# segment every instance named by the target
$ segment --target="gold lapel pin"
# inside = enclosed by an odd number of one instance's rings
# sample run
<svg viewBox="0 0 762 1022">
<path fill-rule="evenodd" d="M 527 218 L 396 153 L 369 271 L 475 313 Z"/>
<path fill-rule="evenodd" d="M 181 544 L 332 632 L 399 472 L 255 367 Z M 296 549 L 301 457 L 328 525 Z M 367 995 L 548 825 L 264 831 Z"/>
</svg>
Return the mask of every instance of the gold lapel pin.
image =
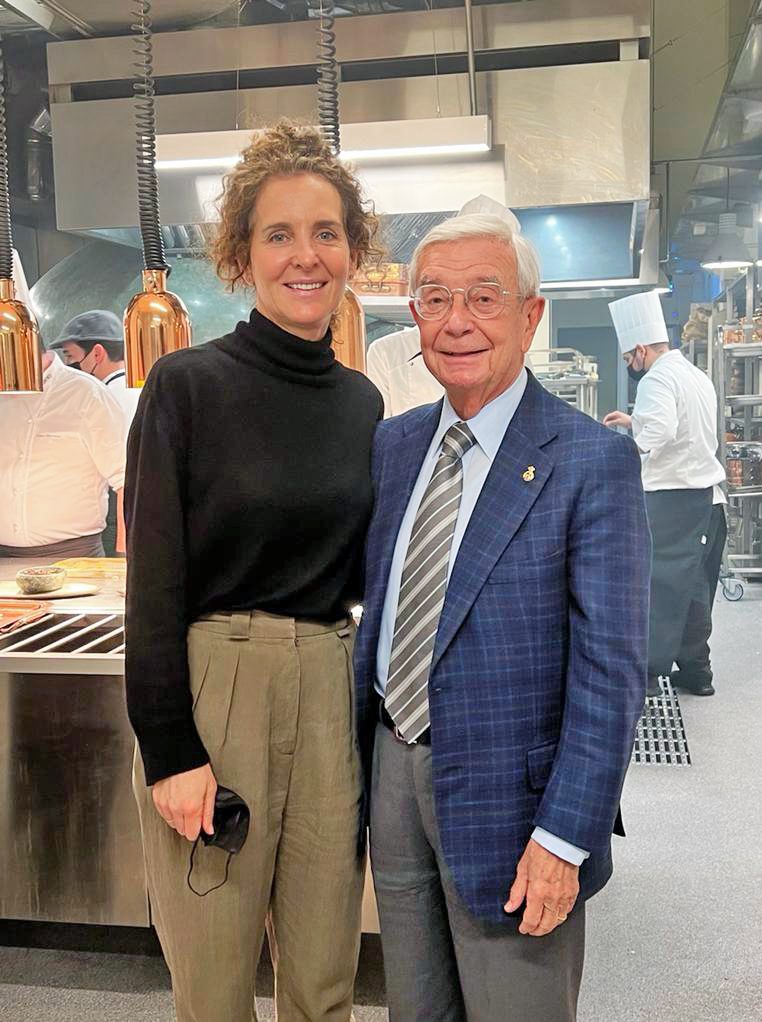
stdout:
<svg viewBox="0 0 762 1022">
<path fill-rule="evenodd" d="M 536 470 L 534 465 L 529 465 L 525 471 L 522 476 L 523 481 L 528 482 L 533 481 L 535 477 Z"/>
</svg>

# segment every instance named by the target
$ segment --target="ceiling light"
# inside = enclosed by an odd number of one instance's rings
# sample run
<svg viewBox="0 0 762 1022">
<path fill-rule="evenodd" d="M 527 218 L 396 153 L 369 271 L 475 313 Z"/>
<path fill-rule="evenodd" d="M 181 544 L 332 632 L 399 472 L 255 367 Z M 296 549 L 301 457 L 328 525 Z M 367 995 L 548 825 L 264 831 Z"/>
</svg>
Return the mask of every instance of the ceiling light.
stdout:
<svg viewBox="0 0 762 1022">
<path fill-rule="evenodd" d="M 637 287 L 642 285 L 640 278 L 627 278 L 584 280 L 542 282 L 541 291 L 568 290 L 598 288 L 625 287 Z"/>
<path fill-rule="evenodd" d="M 360 162 L 368 160 L 387 160 L 391 162 L 401 159 L 407 159 L 426 158 L 447 155 L 459 156 L 464 155 L 473 155 L 490 151 L 490 146 L 485 143 L 468 143 L 464 144 L 445 144 L 441 145 L 349 150 L 342 150 L 339 154 L 340 159 L 345 161 Z"/>
<path fill-rule="evenodd" d="M 491 150 L 491 125 L 487 115 L 433 118 L 400 121 L 350 123 L 341 125 L 342 159 L 355 162 L 396 162 L 400 160 L 423 160 L 445 156 L 462 157 L 484 154 Z M 244 130 L 210 132 L 194 132 L 157 136 L 157 169 L 164 171 L 192 169 L 228 169 L 238 162 L 241 153 L 250 143 L 255 132 Z"/>
<path fill-rule="evenodd" d="M 748 268 L 752 264 L 747 247 L 738 235 L 737 226 L 737 216 L 735 212 L 730 211 L 730 170 L 728 167 L 727 178 L 726 212 L 719 214 L 719 233 L 708 245 L 701 260 L 701 267 L 708 270 L 719 271 Z"/>
<path fill-rule="evenodd" d="M 705 251 L 700 263 L 704 269 L 717 270 L 743 269 L 751 266 L 752 262 L 746 246 L 736 234 L 722 234 L 714 238 Z"/>
</svg>

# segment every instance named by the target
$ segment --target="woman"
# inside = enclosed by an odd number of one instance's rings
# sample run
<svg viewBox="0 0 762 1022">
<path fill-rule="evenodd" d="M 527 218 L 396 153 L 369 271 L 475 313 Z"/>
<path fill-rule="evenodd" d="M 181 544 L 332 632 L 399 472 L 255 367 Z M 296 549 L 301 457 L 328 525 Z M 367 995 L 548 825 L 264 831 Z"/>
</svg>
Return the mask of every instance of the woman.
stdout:
<svg viewBox="0 0 762 1022">
<path fill-rule="evenodd" d="M 358 183 L 333 155 L 317 131 L 283 122 L 255 139 L 225 181 L 215 258 L 218 274 L 233 287 L 245 284 L 256 290 L 256 309 L 229 336 L 162 358 L 149 375 L 130 436 L 126 488 L 128 531 L 127 698 L 139 746 L 135 778 L 153 915 L 170 970 L 179 1022 L 250 1022 L 255 1018 L 254 983 L 267 917 L 276 976 L 276 1002 L 280 1021 L 349 1019 L 359 942 L 363 870 L 357 854 L 360 771 L 353 730 L 351 661 L 353 630 L 347 608 L 361 596 L 361 552 L 372 500 L 369 466 L 372 434 L 384 409 L 372 383 L 334 360 L 329 327 L 351 270 L 375 252 L 376 217 L 364 209 Z M 252 814 L 248 839 L 230 864 L 229 880 L 207 897 L 197 897 L 188 884 L 190 850 L 202 830 L 211 835 L 217 783 L 241 795 Z M 221 849 L 196 845 L 191 884 L 201 894 L 224 881 L 227 861 Z"/>
</svg>

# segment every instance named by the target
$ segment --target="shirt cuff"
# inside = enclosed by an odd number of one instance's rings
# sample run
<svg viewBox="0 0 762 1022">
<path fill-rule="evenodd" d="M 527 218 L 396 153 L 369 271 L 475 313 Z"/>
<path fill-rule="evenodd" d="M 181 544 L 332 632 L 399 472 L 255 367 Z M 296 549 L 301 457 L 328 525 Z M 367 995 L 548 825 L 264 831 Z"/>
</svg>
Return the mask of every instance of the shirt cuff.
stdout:
<svg viewBox="0 0 762 1022">
<path fill-rule="evenodd" d="M 543 829 L 536 826 L 533 832 L 532 839 L 548 851 L 574 865 L 579 866 L 590 856 L 589 852 L 571 844 Z"/>
</svg>

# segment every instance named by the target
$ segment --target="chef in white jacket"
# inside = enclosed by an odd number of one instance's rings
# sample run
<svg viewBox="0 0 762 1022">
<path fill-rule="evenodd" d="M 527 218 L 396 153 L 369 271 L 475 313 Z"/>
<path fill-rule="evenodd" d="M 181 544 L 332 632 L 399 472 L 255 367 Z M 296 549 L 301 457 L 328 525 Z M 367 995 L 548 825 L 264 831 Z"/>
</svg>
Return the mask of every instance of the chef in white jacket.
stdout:
<svg viewBox="0 0 762 1022">
<path fill-rule="evenodd" d="M 712 626 L 711 615 L 726 536 L 725 497 L 720 485 L 725 479 L 725 472 L 717 457 L 717 397 L 711 381 L 676 349 L 671 349 L 659 297 L 654 291 L 626 297 L 609 305 L 628 374 L 639 383 L 632 416 L 616 411 L 604 418 L 604 425 L 629 427 L 642 456 L 642 476 L 653 543 L 649 649 L 649 695 L 660 695 L 659 677 L 671 675 L 672 684 L 701 696 L 714 695 L 708 640 Z"/>
<path fill-rule="evenodd" d="M 379 338 L 369 346 L 367 354 L 367 374 L 382 394 L 386 418 L 406 412 L 412 408 L 438 401 L 445 391 L 429 371 L 421 355 L 420 334 L 417 327 L 412 326 Z M 484 195 L 480 195 L 463 206 L 458 215 L 477 213 L 499 216 L 509 222 L 517 232 L 521 231 L 520 223 L 513 213 L 500 203 Z M 531 370 L 531 363 L 527 355 L 526 364 Z"/>
<path fill-rule="evenodd" d="M 419 328 L 413 326 L 380 338 L 371 344 L 367 353 L 367 375 L 380 391 L 384 401 L 385 418 L 397 415 L 421 405 L 438 401 L 443 393 L 443 388 L 429 371 L 421 355 Z"/>
</svg>

